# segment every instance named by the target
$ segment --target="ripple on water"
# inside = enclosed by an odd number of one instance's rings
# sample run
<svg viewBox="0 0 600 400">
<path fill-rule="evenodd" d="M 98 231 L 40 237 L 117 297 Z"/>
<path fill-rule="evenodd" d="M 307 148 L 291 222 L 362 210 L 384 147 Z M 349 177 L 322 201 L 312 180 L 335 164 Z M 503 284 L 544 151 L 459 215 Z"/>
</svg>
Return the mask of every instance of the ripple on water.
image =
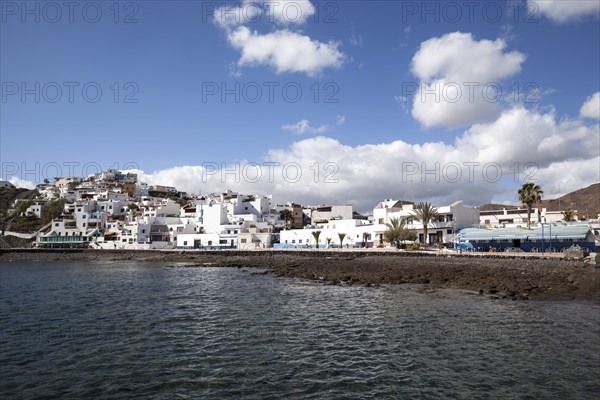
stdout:
<svg viewBox="0 0 600 400">
<path fill-rule="evenodd" d="M 1 397 L 190 398 L 236 399 L 323 398 L 371 399 L 392 398 L 596 398 L 600 387 L 599 307 L 593 304 L 492 301 L 460 291 L 438 290 L 429 294 L 412 285 L 375 288 L 326 286 L 299 280 L 288 280 L 231 269 L 171 267 L 150 263 L 117 263 L 85 265 L 40 263 L 0 265 L 0 393 Z"/>
</svg>

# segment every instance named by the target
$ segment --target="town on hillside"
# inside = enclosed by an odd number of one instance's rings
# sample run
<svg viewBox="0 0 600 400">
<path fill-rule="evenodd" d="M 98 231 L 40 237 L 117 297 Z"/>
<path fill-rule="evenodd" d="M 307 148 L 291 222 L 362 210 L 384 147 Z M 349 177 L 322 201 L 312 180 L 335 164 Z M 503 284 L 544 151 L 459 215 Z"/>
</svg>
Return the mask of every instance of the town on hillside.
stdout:
<svg viewBox="0 0 600 400">
<path fill-rule="evenodd" d="M 38 248 L 148 249 L 303 249 L 387 248 L 394 249 L 430 249 L 446 248 L 450 251 L 485 251 L 560 252 L 575 245 L 595 253 L 600 227 L 599 210 L 587 210 L 583 213 L 566 205 L 557 209 L 541 197 L 544 191 L 537 185 L 525 183 L 518 194 L 523 206 L 486 205 L 479 207 L 465 205 L 459 198 L 451 204 L 435 204 L 393 199 L 382 199 L 367 216 L 357 212 L 349 204 L 308 206 L 292 202 L 276 203 L 271 196 L 238 193 L 230 190 L 220 193 L 196 195 L 182 192 L 173 187 L 140 183 L 136 174 L 110 169 L 86 178 L 58 176 L 52 184 L 47 180 L 32 191 L 16 188 L 6 180 L 0 183 L 0 217 L 2 233 L 0 246 L 7 247 L 26 244 Z"/>
</svg>

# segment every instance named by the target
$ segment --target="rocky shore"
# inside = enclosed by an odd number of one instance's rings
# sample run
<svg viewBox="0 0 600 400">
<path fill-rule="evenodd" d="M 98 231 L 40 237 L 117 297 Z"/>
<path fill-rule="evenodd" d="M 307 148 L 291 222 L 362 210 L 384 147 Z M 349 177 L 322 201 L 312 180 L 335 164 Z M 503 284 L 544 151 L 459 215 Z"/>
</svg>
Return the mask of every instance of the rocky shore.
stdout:
<svg viewBox="0 0 600 400">
<path fill-rule="evenodd" d="M 179 251 L 132 251 L 70 250 L 0 250 L 0 263 L 24 261 L 125 261 L 130 260 L 164 262 L 167 267 L 198 267 L 209 266 L 218 267 L 261 268 L 276 276 L 315 280 L 328 284 L 377 286 L 391 284 L 422 284 L 432 288 L 449 288 L 466 289 L 493 298 L 518 299 L 555 300 L 588 299 L 600 303 L 600 269 L 588 263 L 551 259 L 490 256 L 452 256 L 417 253 L 375 252 L 363 251 L 319 252 L 269 251 L 221 251 L 209 252 Z"/>
</svg>

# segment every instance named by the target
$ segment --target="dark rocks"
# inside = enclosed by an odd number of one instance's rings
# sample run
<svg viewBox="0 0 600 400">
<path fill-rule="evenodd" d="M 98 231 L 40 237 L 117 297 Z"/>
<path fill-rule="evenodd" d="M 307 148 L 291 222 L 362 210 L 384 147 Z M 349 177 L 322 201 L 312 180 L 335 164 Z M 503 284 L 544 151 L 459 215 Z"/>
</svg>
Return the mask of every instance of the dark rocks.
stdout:
<svg viewBox="0 0 600 400">
<path fill-rule="evenodd" d="M 432 257 L 425 254 L 405 252 L 323 252 L 319 254 L 309 252 L 257 251 L 189 251 L 182 255 L 180 251 L 136 251 L 128 250 L 114 251 L 92 250 L 0 250 L 0 262 L 17 261 L 97 261 L 129 258 L 133 260 L 163 262 L 177 266 L 180 261 L 203 266 L 270 269 L 275 276 L 309 279 L 323 282 L 368 285 L 415 283 L 439 287 L 477 290 L 482 296 L 486 291 L 490 295 L 521 299 L 558 299 L 585 298 L 600 299 L 600 269 L 586 263 L 556 259 L 546 259 L 506 257 L 486 258 L 475 256 Z"/>
</svg>

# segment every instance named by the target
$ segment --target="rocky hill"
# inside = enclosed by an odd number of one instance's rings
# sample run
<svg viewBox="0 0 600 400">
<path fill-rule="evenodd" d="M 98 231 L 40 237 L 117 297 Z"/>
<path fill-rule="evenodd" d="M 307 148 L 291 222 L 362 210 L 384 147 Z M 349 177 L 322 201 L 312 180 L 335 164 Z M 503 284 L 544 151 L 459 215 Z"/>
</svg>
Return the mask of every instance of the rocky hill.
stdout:
<svg viewBox="0 0 600 400">
<path fill-rule="evenodd" d="M 16 199 L 32 199 L 36 196 L 37 190 L 30 190 L 22 188 L 2 188 L 0 191 L 0 209 L 7 209 L 11 207 L 13 203 Z"/>
<path fill-rule="evenodd" d="M 539 207 L 546 208 L 550 211 L 562 211 L 568 208 L 578 211 L 580 218 L 584 218 L 589 215 L 593 219 L 600 209 L 600 182 L 567 194 L 559 198 L 553 199 L 543 199 Z M 493 204 L 491 203 L 480 206 L 481 211 L 504 209 L 516 208 L 522 205 L 511 205 Z"/>
</svg>

